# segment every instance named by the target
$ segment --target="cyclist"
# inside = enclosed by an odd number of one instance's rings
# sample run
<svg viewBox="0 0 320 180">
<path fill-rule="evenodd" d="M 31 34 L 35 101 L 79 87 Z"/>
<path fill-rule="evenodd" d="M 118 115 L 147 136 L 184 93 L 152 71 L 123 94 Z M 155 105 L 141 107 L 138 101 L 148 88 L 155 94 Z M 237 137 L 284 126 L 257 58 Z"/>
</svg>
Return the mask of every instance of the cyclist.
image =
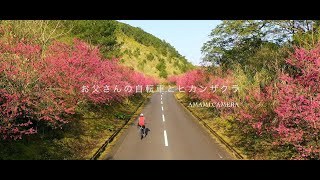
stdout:
<svg viewBox="0 0 320 180">
<path fill-rule="evenodd" d="M 138 122 L 138 127 L 141 128 L 141 137 L 142 139 L 144 134 L 145 136 L 145 119 L 143 114 L 141 112 Z"/>
</svg>

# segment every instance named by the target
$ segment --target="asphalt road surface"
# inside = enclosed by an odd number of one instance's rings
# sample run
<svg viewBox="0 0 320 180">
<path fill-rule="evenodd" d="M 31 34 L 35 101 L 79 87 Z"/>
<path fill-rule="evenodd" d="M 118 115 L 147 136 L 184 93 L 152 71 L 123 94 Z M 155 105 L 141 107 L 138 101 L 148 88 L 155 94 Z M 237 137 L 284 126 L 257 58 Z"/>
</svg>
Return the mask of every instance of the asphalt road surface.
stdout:
<svg viewBox="0 0 320 180">
<path fill-rule="evenodd" d="M 140 137 L 139 130 L 137 127 L 137 120 L 123 133 L 107 157 L 110 160 L 220 160 L 233 159 L 233 156 L 231 155 L 209 135 L 183 107 L 177 101 L 172 93 L 168 92 L 155 92 L 152 96 L 149 102 L 145 106 L 142 112 L 145 117 L 145 122 L 148 132 L 146 137 L 142 139 Z"/>
</svg>

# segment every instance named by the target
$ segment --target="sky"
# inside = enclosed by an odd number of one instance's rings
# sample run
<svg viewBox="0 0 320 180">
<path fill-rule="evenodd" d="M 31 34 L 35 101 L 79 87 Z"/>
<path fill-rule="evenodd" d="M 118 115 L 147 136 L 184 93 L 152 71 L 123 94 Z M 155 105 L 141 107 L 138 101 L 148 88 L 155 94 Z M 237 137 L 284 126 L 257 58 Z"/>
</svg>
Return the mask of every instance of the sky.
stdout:
<svg viewBox="0 0 320 180">
<path fill-rule="evenodd" d="M 217 20 L 118 20 L 135 27 L 139 27 L 145 31 L 152 34 L 157 37 L 171 44 L 179 53 L 187 58 L 191 62 L 195 65 L 200 65 L 202 56 L 201 51 L 203 44 L 209 40 L 209 35 L 211 32 L 221 21 Z"/>
</svg>

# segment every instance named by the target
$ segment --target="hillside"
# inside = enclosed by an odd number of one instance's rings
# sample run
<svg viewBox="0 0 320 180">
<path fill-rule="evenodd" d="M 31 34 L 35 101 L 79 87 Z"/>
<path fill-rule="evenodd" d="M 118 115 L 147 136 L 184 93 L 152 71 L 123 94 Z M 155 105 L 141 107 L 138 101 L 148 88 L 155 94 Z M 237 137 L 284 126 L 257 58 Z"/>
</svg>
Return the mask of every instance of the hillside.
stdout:
<svg viewBox="0 0 320 180">
<path fill-rule="evenodd" d="M 152 39 L 158 40 L 159 46 L 154 45 L 150 43 L 149 45 L 144 45 L 147 43 L 139 42 L 135 39 L 139 38 L 137 34 L 132 34 L 130 38 L 121 28 L 117 35 L 118 42 L 122 44 L 121 47 L 122 56 L 121 61 L 124 65 L 132 67 L 136 70 L 141 72 L 147 75 L 155 77 L 165 78 L 169 76 L 183 73 L 194 67 L 188 61 L 177 52 L 176 53 L 174 48 L 157 38 L 137 28 L 132 27 L 128 25 L 120 23 L 122 26 L 126 26 L 126 28 L 131 28 L 132 32 L 134 30 L 140 31 L 140 34 L 144 35 L 144 33 L 150 36 L 149 39 L 154 38 Z M 168 46 L 164 48 L 161 47 Z"/>
<path fill-rule="evenodd" d="M 148 75 L 155 77 L 165 78 L 172 75 L 177 75 L 185 72 L 193 68 L 193 65 L 177 52 L 175 48 L 168 43 L 146 32 L 139 28 L 133 27 L 129 25 L 122 23 L 118 22 L 117 42 L 121 44 L 121 61 L 124 65 L 132 67 L 136 70 Z"/>
<path fill-rule="evenodd" d="M 64 29 L 66 30 L 71 29 L 69 41 L 71 37 L 77 37 L 89 43 L 100 47 L 101 53 L 108 58 L 117 57 L 121 59 L 120 61 L 123 65 L 131 67 L 135 70 L 157 78 L 165 78 L 168 76 L 180 74 L 185 72 L 193 68 L 193 65 L 177 52 L 175 48 L 168 43 L 146 32 L 139 28 L 133 27 L 127 24 L 116 21 L 64 21 Z"/>
</svg>

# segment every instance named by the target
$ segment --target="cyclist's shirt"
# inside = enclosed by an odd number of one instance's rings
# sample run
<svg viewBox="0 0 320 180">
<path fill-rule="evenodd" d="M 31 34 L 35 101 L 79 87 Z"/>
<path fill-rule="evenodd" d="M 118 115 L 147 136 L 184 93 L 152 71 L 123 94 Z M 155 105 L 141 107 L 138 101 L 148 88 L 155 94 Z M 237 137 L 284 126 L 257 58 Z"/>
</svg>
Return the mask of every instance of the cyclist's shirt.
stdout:
<svg viewBox="0 0 320 180">
<path fill-rule="evenodd" d="M 144 117 L 139 117 L 139 121 L 138 125 L 140 126 L 144 126 L 145 125 L 144 122 Z"/>
</svg>

